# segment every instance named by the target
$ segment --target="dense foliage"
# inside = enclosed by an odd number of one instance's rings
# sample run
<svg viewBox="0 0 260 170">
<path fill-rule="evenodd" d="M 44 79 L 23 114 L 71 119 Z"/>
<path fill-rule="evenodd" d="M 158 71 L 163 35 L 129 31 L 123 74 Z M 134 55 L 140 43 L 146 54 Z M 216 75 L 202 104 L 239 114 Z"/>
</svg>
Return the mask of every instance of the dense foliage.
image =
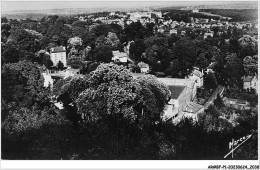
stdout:
<svg viewBox="0 0 260 170">
<path fill-rule="evenodd" d="M 234 27 L 229 27 L 225 30 L 217 27 L 212 28 L 214 36 L 204 38 L 205 29 L 176 26 L 177 34 L 169 34 L 170 27 L 154 14 L 155 23 L 130 22 L 105 24 L 100 19 L 94 20 L 93 17 L 107 17 L 113 19 L 122 18 L 117 11 L 115 16 L 108 16 L 108 11 L 84 16 L 84 21 L 79 20 L 76 16 L 59 16 L 55 15 L 47 16 L 37 21 L 31 19 L 17 20 L 2 18 L 1 54 L 1 75 L 2 79 L 1 100 L 2 159 L 98 159 L 119 160 L 140 159 L 144 160 L 153 159 L 222 159 L 228 150 L 228 143 L 233 138 L 237 139 L 244 135 L 253 134 L 252 138 L 234 156 L 238 159 L 257 159 L 257 112 L 255 108 L 257 104 L 257 95 L 254 90 L 246 91 L 242 89 L 242 75 L 255 75 L 257 71 L 258 41 L 250 35 L 244 35 L 247 31 Z M 219 95 L 213 103 L 205 112 L 198 115 L 200 121 L 196 123 L 188 119 L 183 119 L 177 126 L 170 121 L 165 122 L 161 119 L 164 109 L 170 98 L 171 94 L 167 86 L 158 81 L 154 75 L 165 77 L 180 78 L 185 78 L 193 71 L 195 66 L 204 73 L 204 81 L 203 92 L 208 96 L 220 84 L 229 88 L 225 93 L 227 97 L 247 100 L 250 104 L 250 110 L 243 110 L 227 107 Z M 64 65 L 60 60 L 55 68 L 50 56 L 50 47 L 64 46 L 68 57 L 66 64 L 74 69 L 79 69 L 81 74 L 63 79 L 55 80 L 53 88 L 43 86 L 43 72 L 65 70 Z M 174 10 L 164 9 L 163 21 L 191 22 L 194 18 L 214 20 L 218 20 L 219 16 L 210 16 L 205 14 L 182 10 Z M 249 20 L 254 10 L 242 16 L 235 10 L 213 10 L 209 12 L 233 17 L 234 21 Z M 128 59 L 133 61 L 122 66 L 118 63 L 112 63 L 113 51 L 117 51 L 129 53 Z M 133 77 L 132 72 L 140 72 L 139 62 L 149 63 L 149 75 L 137 78 Z M 158 31 L 163 24 L 164 34 Z M 58 110 L 57 105 L 62 106 Z"/>
</svg>

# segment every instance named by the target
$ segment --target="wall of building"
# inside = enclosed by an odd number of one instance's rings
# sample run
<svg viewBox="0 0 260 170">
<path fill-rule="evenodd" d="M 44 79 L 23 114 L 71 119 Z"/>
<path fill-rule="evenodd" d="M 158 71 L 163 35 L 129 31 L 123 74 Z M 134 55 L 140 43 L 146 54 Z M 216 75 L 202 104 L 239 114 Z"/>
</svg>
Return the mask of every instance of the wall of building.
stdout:
<svg viewBox="0 0 260 170">
<path fill-rule="evenodd" d="M 170 101 L 168 106 L 167 104 L 167 109 L 165 109 L 163 114 L 162 116 L 162 120 L 167 121 L 165 120 L 171 119 L 171 118 L 176 116 L 178 113 L 178 101 L 176 100 L 171 99 L 171 101 Z"/>
<path fill-rule="evenodd" d="M 244 82 L 244 89 L 248 89 L 252 88 L 256 90 L 257 93 L 258 91 L 258 82 L 256 78 L 255 78 L 250 82 Z"/>
<path fill-rule="evenodd" d="M 64 65 L 64 67 L 67 67 L 66 52 L 60 52 L 58 53 L 51 53 L 51 59 L 54 65 L 58 65 L 57 64 L 60 60 Z"/>
<path fill-rule="evenodd" d="M 149 69 L 149 67 L 145 67 L 147 68 L 141 68 L 141 73 L 148 73 Z"/>
<path fill-rule="evenodd" d="M 192 80 L 196 80 L 197 87 L 202 87 L 203 85 L 203 77 L 200 78 L 194 74 L 192 74 L 192 75 L 188 77 L 188 78 Z"/>
<path fill-rule="evenodd" d="M 183 111 L 189 101 L 190 102 L 192 100 L 193 92 L 192 94 L 193 90 L 194 89 L 190 89 L 186 87 L 175 102 L 175 106 L 176 112 L 174 116 L 173 118 L 172 116 L 172 119 L 173 123 L 177 123 L 178 122 L 184 117 L 184 113 Z"/>
<path fill-rule="evenodd" d="M 42 73 L 42 74 L 44 78 L 44 87 L 48 87 L 50 85 L 52 88 L 53 86 L 53 82 L 54 84 L 53 78 L 52 80 L 51 75 L 44 73 Z"/>
</svg>

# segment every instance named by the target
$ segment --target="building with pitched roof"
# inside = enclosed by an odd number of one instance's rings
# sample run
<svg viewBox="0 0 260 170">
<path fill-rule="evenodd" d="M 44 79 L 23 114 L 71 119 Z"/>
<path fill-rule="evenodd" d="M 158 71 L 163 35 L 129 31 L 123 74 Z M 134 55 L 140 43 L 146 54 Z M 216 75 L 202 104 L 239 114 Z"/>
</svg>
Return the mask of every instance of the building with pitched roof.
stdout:
<svg viewBox="0 0 260 170">
<path fill-rule="evenodd" d="M 197 85 L 197 87 L 201 88 L 203 85 L 203 78 L 204 74 L 203 71 L 199 71 L 199 69 L 198 68 L 194 68 L 194 69 L 191 73 L 191 74 L 187 76 L 188 79 L 195 80 L 195 82 Z"/>
<path fill-rule="evenodd" d="M 199 11 L 199 9 L 193 9 L 192 12 L 194 13 L 198 13 Z"/>
<path fill-rule="evenodd" d="M 162 115 L 162 119 L 165 121 L 172 121 L 173 123 L 177 123 L 181 120 L 186 117 L 192 118 L 195 121 L 199 120 L 197 115 L 202 112 L 204 112 L 204 107 L 198 104 L 193 102 L 196 96 L 197 90 L 197 86 L 195 82 L 195 80 L 188 79 L 170 78 L 158 78 L 156 79 L 168 86 L 171 93 L 171 98 L 167 105 L 165 107 Z M 146 76 L 145 74 L 138 73 L 134 73 L 133 76 L 136 80 L 136 78 Z"/>
<path fill-rule="evenodd" d="M 197 118 L 198 113 L 202 112 L 204 111 L 204 107 L 195 103 L 193 103 L 193 101 L 196 95 L 197 90 L 197 86 L 195 82 L 195 80 L 187 79 L 167 78 L 158 78 L 159 81 L 167 85 L 168 85 L 169 89 L 171 93 L 171 98 L 164 110 L 163 116 L 162 117 L 164 121 L 170 120 L 174 123 L 178 123 L 179 121 L 185 117 L 189 117 L 193 118 L 194 122 L 195 121 L 199 120 Z"/>
<path fill-rule="evenodd" d="M 177 34 L 178 33 L 177 29 L 171 29 L 170 32 L 170 34 Z"/>
<path fill-rule="evenodd" d="M 44 80 L 44 87 L 48 87 L 49 85 L 52 89 L 54 81 L 51 76 L 51 74 L 46 73 L 42 73 Z"/>
<path fill-rule="evenodd" d="M 248 101 L 240 99 L 237 99 L 224 97 L 223 100 L 224 104 L 228 107 L 234 107 L 234 108 L 243 110 L 246 109 L 250 109 L 249 105 L 250 103 Z"/>
<path fill-rule="evenodd" d="M 141 62 L 139 63 L 138 64 L 139 69 L 140 67 L 141 73 L 148 73 L 149 71 L 149 65 L 143 62 Z"/>
<path fill-rule="evenodd" d="M 252 76 L 245 76 L 241 79 L 243 79 L 243 89 L 251 89 L 251 88 L 256 90 L 257 93 L 258 91 L 258 79 L 256 75 Z"/>
<path fill-rule="evenodd" d="M 200 114 L 204 112 L 204 108 L 203 106 L 193 102 L 188 102 L 186 106 L 184 108 L 183 112 L 185 117 L 191 118 L 195 121 L 198 121 L 198 114 Z"/>
<path fill-rule="evenodd" d="M 208 36 L 213 37 L 214 33 L 213 31 L 209 32 L 206 32 L 204 35 L 204 39 L 208 38 Z"/>
<path fill-rule="evenodd" d="M 55 47 L 51 48 L 50 52 L 51 58 L 52 61 L 54 65 L 57 65 L 60 60 L 63 63 L 64 67 L 67 67 L 66 51 L 65 47 L 59 46 L 61 47 Z"/>
<path fill-rule="evenodd" d="M 117 50 L 118 51 L 112 51 L 113 53 L 113 58 L 112 59 L 114 62 L 117 61 L 124 63 L 126 63 L 128 59 L 128 57 L 126 53 L 122 52 L 121 52 Z"/>
</svg>

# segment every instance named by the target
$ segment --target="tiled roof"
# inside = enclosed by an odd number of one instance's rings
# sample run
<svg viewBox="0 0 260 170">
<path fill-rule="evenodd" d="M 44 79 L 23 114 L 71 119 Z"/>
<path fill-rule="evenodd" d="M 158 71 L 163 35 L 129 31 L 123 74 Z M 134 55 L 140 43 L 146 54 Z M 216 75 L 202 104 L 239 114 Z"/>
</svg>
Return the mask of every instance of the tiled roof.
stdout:
<svg viewBox="0 0 260 170">
<path fill-rule="evenodd" d="M 171 85 L 178 86 L 185 86 L 191 89 L 193 89 L 195 84 L 195 80 L 188 79 L 172 78 L 157 78 L 159 81 L 169 86 Z"/>
<path fill-rule="evenodd" d="M 178 86 L 174 85 L 170 85 L 168 86 L 171 92 L 171 99 L 177 99 L 183 91 L 185 88 L 185 86 Z"/>
<path fill-rule="evenodd" d="M 112 51 L 114 57 L 123 58 L 123 57 L 127 57 L 127 54 L 123 52 L 117 51 Z"/>
<path fill-rule="evenodd" d="M 141 62 L 137 64 L 139 65 L 138 66 L 141 68 L 145 68 L 149 67 L 149 65 L 145 63 Z"/>
<path fill-rule="evenodd" d="M 223 98 L 223 101 L 228 102 L 226 101 L 231 101 L 241 104 L 245 104 L 248 102 L 245 100 L 240 99 L 228 98 Z"/>
<path fill-rule="evenodd" d="M 188 102 L 187 105 L 184 110 L 185 112 L 194 113 L 195 114 L 196 113 L 203 108 L 203 106 L 193 102 Z"/>
<path fill-rule="evenodd" d="M 201 74 L 203 73 L 197 70 L 194 70 L 193 73 L 194 74 L 198 77 L 202 77 L 203 75 Z"/>
<path fill-rule="evenodd" d="M 65 47 L 59 46 L 61 47 L 55 47 L 51 48 L 51 53 L 65 52 L 66 52 L 66 51 Z"/>
<path fill-rule="evenodd" d="M 253 76 L 245 76 L 247 77 L 243 77 L 243 81 L 246 82 L 251 82 L 253 78 Z"/>
<path fill-rule="evenodd" d="M 177 99 L 181 93 L 185 90 L 186 86 L 188 89 L 186 90 L 190 91 L 194 88 L 195 82 L 195 80 L 187 79 L 169 78 L 158 78 L 156 79 L 168 86 L 170 91 L 171 91 L 171 98 L 173 99 Z M 133 73 L 133 78 L 143 77 L 147 75 L 148 74 L 137 73 Z"/>
</svg>

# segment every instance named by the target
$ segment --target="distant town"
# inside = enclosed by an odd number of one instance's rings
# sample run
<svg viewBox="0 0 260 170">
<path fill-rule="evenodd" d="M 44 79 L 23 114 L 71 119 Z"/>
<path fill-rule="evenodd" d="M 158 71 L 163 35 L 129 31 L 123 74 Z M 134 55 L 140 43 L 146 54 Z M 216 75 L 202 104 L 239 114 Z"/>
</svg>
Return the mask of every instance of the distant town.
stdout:
<svg viewBox="0 0 260 170">
<path fill-rule="evenodd" d="M 138 160 L 164 159 L 173 160 L 211 160 L 230 159 L 258 160 L 258 154 L 258 31 L 257 8 L 247 5 L 237 7 L 231 5 L 227 8 L 223 5 L 216 8 L 204 6 L 189 6 L 178 9 L 171 7 L 130 11 L 107 11 L 66 15 L 50 15 L 36 20 L 27 18 L 21 20 L 1 16 L 1 36 L 2 90 L 1 94 L 2 130 L 2 159 L 53 159 Z M 229 142 L 240 138 L 246 135 L 251 135 L 246 144 L 238 148 L 230 157 L 223 158 L 230 151 Z"/>
</svg>

